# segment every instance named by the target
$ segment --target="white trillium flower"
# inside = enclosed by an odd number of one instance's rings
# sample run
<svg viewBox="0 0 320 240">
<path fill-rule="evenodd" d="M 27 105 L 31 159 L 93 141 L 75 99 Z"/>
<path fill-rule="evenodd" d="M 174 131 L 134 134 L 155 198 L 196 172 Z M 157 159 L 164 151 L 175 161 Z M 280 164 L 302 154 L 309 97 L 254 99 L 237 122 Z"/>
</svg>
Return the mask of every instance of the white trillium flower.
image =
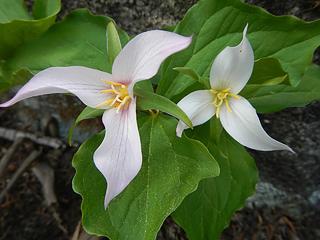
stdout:
<svg viewBox="0 0 320 240">
<path fill-rule="evenodd" d="M 280 150 L 288 150 L 293 152 L 290 147 L 270 137 L 264 130 L 257 115 L 256 111 L 246 99 L 238 95 L 248 81 L 252 73 L 254 64 L 254 53 L 249 41 L 246 37 L 247 25 L 243 32 L 243 38 L 240 44 L 234 47 L 226 47 L 223 51 L 218 54 L 213 63 L 210 74 L 210 81 L 211 89 L 192 92 L 181 100 L 178 105 L 189 117 L 192 122 L 193 126 L 197 126 L 206 122 L 215 115 L 219 118 L 224 129 L 237 141 L 241 144 L 249 148 L 265 151 Z M 181 137 L 183 131 L 189 127 L 180 120 L 176 130 L 177 136 Z"/>
<path fill-rule="evenodd" d="M 106 179 L 107 183 L 107 188 L 105 198 L 105 209 L 113 198 L 123 191 L 138 173 L 142 164 L 142 156 L 140 138 L 136 118 L 136 99 L 133 92 L 133 87 L 136 82 L 143 80 L 149 79 L 155 75 L 158 71 L 162 62 L 169 56 L 188 47 L 192 41 L 191 37 L 186 37 L 170 32 L 158 30 L 153 30 L 142 33 L 133 38 L 123 49 L 116 58 L 113 65 L 111 74 L 94 69 L 79 66 L 63 67 L 52 67 L 44 70 L 35 75 L 27 84 L 23 86 L 13 98 L 7 102 L 0 105 L 0 107 L 7 107 L 12 105 L 21 100 L 40 95 L 58 93 L 65 93 L 69 92 L 75 95 L 86 105 L 93 108 L 105 109 L 102 119 L 106 132 L 103 142 L 95 152 L 93 158 L 96 166 Z"/>
</svg>

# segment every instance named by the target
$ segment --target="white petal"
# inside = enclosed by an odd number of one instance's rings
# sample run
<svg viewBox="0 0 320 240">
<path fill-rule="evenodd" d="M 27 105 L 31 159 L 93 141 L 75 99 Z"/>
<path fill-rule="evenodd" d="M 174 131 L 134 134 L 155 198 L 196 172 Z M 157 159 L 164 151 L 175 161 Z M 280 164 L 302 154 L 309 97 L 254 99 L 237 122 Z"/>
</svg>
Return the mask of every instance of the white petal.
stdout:
<svg viewBox="0 0 320 240">
<path fill-rule="evenodd" d="M 89 68 L 77 66 L 70 67 L 52 67 L 42 71 L 37 74 L 23 86 L 13 98 L 7 102 L 0 105 L 0 107 L 7 107 L 12 105 L 19 101 L 32 97 L 41 95 L 57 93 L 65 93 L 69 92 L 75 94 L 85 104 L 94 108 L 99 104 L 106 100 L 106 94 L 102 94 L 100 90 L 106 89 L 107 87 L 103 80 L 110 80 L 111 76 L 110 74 L 97 70 Z"/>
<path fill-rule="evenodd" d="M 192 122 L 193 126 L 196 126 L 204 123 L 208 121 L 215 113 L 215 108 L 213 104 L 213 97 L 212 93 L 208 90 L 200 90 L 191 93 L 183 98 L 177 105 L 184 111 Z M 189 128 L 184 122 L 180 120 L 177 126 L 176 130 L 177 136 L 181 137 L 182 133 L 185 129 Z"/>
<path fill-rule="evenodd" d="M 105 137 L 102 143 L 94 154 L 94 161 L 96 166 L 106 179 L 107 183 L 107 189 L 105 197 L 105 209 L 112 199 L 122 192 L 138 173 L 141 167 L 142 161 L 141 145 L 136 118 L 136 105 L 134 100 L 130 105 L 129 109 L 117 113 L 115 108 L 106 110 L 103 116 L 103 122 L 106 129 Z"/>
<path fill-rule="evenodd" d="M 116 81 L 128 84 L 129 83 L 148 79 L 154 76 L 157 72 L 162 62 L 169 56 L 188 47 L 192 40 L 192 37 L 186 37 L 170 32 L 159 30 L 154 30 L 142 33 L 138 35 L 129 42 L 119 54 L 115 60 L 113 65 L 112 74 Z"/>
<path fill-rule="evenodd" d="M 221 109 L 220 118 L 222 125 L 227 132 L 237 141 L 241 144 L 249 148 L 265 151 L 280 150 L 287 150 L 293 152 L 291 148 L 286 145 L 282 143 L 277 141 L 269 136 L 264 130 L 260 122 L 255 109 L 251 105 L 246 99 L 242 98 L 238 99 L 232 99 L 228 102 L 232 111 L 230 113 L 224 105 Z"/>
<path fill-rule="evenodd" d="M 254 60 L 254 54 L 250 43 L 246 37 L 247 25 L 243 32 L 243 38 L 240 44 L 234 47 L 226 47 L 223 51 L 218 54 L 213 63 L 210 74 L 210 81 L 212 89 L 222 89 L 231 88 L 231 92 L 236 94 L 241 91 L 248 81 L 251 75 L 253 70 Z"/>
</svg>

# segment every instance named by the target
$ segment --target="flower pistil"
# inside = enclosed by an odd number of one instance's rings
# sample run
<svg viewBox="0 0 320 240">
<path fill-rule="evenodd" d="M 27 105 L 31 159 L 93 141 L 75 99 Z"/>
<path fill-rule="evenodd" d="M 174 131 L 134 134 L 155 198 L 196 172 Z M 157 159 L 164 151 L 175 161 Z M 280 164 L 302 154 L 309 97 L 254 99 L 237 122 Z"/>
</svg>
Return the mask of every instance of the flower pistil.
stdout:
<svg viewBox="0 0 320 240">
<path fill-rule="evenodd" d="M 216 115 L 219 119 L 221 106 L 225 103 L 226 107 L 229 112 L 233 112 L 232 111 L 229 104 L 229 98 L 231 97 L 235 99 L 239 99 L 240 97 L 237 95 L 230 92 L 231 88 L 228 88 L 220 90 L 212 89 L 210 90 L 214 97 L 213 104 L 216 108 Z"/>
<path fill-rule="evenodd" d="M 112 87 L 101 91 L 101 93 L 110 94 L 111 94 L 111 98 L 108 99 L 97 106 L 97 108 L 99 108 L 103 106 L 108 106 L 116 108 L 118 113 L 120 110 L 127 109 L 131 101 L 131 98 L 128 91 L 128 87 L 124 84 L 111 81 L 103 81 Z"/>
</svg>

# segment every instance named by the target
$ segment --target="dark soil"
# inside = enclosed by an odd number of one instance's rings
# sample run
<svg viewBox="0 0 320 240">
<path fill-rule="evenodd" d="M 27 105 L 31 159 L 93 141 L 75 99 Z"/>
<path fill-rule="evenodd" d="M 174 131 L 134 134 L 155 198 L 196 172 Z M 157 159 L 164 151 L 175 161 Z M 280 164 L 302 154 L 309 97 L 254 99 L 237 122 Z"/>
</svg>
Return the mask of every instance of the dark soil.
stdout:
<svg viewBox="0 0 320 240">
<path fill-rule="evenodd" d="M 283 192 L 282 199 L 278 199 L 277 194 L 270 200 L 274 190 L 268 190 L 266 195 L 263 188 L 258 191 L 246 208 L 236 213 L 229 228 L 224 231 L 222 239 L 227 240 L 235 239 L 276 240 L 313 240 L 320 239 L 320 147 L 320 103 L 314 103 L 305 108 L 294 108 L 277 113 L 263 116 L 262 122 L 266 129 L 273 137 L 289 144 L 298 153 L 294 156 L 284 152 L 265 153 L 261 152 L 252 152 L 256 160 L 260 172 L 262 187 L 264 183 L 275 186 L 278 192 Z M 7 195 L 5 201 L 0 204 L 0 240 L 38 240 L 42 239 L 53 240 L 69 240 L 81 217 L 80 208 L 81 198 L 72 191 L 71 181 L 75 171 L 71 166 L 71 161 L 75 148 L 67 148 L 63 150 L 54 150 L 44 147 L 43 154 L 36 160 L 49 163 L 55 172 L 55 190 L 59 203 L 51 207 L 46 206 L 43 197 L 40 184 L 34 175 L 30 170 L 24 172 L 14 186 Z M 62 0 L 63 6 L 60 19 L 73 9 L 85 6 L 95 13 L 108 15 L 114 18 L 118 24 L 131 34 L 135 34 L 148 29 L 153 29 L 175 24 L 196 0 Z M 41 100 L 37 100 L 38 110 L 24 106 L 16 106 L 4 111 L 0 111 L 0 126 L 44 134 L 57 137 L 59 133 L 65 136 L 71 116 L 76 116 L 80 109 L 78 102 L 69 97 L 63 97 L 60 101 L 64 103 L 63 111 L 56 113 L 57 98 L 48 97 L 44 107 Z M 320 18 L 320 2 L 316 0 L 290 0 L 286 1 L 268 0 L 248 0 L 248 2 L 258 5 L 277 15 L 292 14 L 307 20 L 312 20 Z M 39 147 L 25 140 L 17 150 L 6 170 L 6 174 L 0 180 L 0 192 L 31 150 Z M 169 217 L 162 227 L 158 235 L 159 240 L 187 239 L 182 229 L 175 224 Z M 0 138 L 0 159 L 12 143 Z M 60 127 L 53 123 L 52 115 L 59 119 Z M 53 214 L 58 214 L 62 222 L 57 221 Z M 65 234 L 59 225 L 67 229 Z M 320 61 L 317 54 L 314 61 Z"/>
</svg>

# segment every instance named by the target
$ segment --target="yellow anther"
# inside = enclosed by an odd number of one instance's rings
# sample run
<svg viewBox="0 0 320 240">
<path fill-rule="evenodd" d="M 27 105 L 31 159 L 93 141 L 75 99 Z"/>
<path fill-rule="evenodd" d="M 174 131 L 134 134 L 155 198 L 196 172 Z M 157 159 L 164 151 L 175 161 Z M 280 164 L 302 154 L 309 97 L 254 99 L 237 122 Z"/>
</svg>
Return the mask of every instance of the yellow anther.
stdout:
<svg viewBox="0 0 320 240">
<path fill-rule="evenodd" d="M 127 109 L 127 108 L 131 101 L 131 97 L 129 95 L 128 89 L 126 85 L 119 83 L 111 81 L 103 81 L 110 86 L 107 86 L 110 88 L 101 91 L 101 93 L 108 94 L 110 98 L 95 107 L 100 108 L 104 106 L 112 107 L 116 108 L 118 112 L 123 109 Z"/>
<path fill-rule="evenodd" d="M 213 104 L 216 108 L 216 115 L 218 119 L 220 116 L 220 111 L 223 104 L 224 102 L 228 111 L 228 112 L 232 112 L 232 110 L 229 103 L 229 98 L 231 97 L 235 99 L 239 99 L 241 98 L 237 95 L 230 92 L 231 88 L 228 88 L 220 90 L 215 89 L 211 89 L 211 91 L 214 97 Z"/>
<path fill-rule="evenodd" d="M 96 108 L 100 108 L 104 106 L 108 106 L 115 100 L 113 99 L 109 99 L 97 105 Z"/>
<path fill-rule="evenodd" d="M 116 82 L 107 80 L 103 81 L 109 85 L 114 86 L 126 86 L 121 83 Z"/>
</svg>

